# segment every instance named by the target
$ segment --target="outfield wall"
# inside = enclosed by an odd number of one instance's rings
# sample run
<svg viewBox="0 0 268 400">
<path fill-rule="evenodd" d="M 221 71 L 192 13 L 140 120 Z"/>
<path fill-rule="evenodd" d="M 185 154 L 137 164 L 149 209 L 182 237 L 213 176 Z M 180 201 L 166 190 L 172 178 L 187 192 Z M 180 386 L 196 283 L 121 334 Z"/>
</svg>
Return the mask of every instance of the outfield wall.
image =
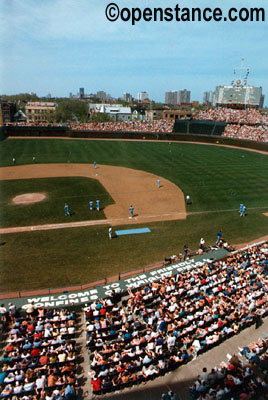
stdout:
<svg viewBox="0 0 268 400">
<path fill-rule="evenodd" d="M 72 130 L 67 127 L 38 127 L 16 126 L 4 126 L 0 128 L 0 137 L 5 138 L 14 136 L 27 137 L 25 136 L 36 137 L 59 137 L 97 139 L 111 139 L 144 140 L 175 141 L 209 143 L 233 146 L 258 150 L 268 152 L 268 143 L 250 141 L 250 140 L 235 139 L 227 137 L 200 134 L 182 133 L 165 133 L 161 132 L 157 133 L 149 132 L 135 132 L 113 131 L 100 131 L 78 130 Z"/>
</svg>

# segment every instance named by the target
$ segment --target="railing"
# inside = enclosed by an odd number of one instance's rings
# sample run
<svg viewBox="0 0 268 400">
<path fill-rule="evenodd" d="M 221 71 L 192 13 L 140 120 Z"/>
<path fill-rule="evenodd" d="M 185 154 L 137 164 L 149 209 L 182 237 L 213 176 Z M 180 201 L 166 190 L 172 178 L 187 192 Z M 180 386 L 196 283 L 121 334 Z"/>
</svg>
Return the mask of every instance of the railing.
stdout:
<svg viewBox="0 0 268 400">
<path fill-rule="evenodd" d="M 4 293 L 0 293 L 0 300 L 8 299 L 13 298 L 21 298 L 35 296 L 43 296 L 57 294 L 62 293 L 77 292 L 86 290 L 91 289 L 95 287 L 113 283 L 127 278 L 141 274 L 164 266 L 166 262 L 162 261 L 154 264 L 151 264 L 138 269 L 123 272 L 119 272 L 118 274 L 84 284 L 80 284 L 66 287 L 50 288 L 32 290 L 22 291 L 17 291 Z M 267 242 L 263 239 L 262 241 L 248 245 L 241 249 L 235 250 L 229 254 L 235 254 L 242 251 L 255 246 L 259 246 Z"/>
<path fill-rule="evenodd" d="M 22 291 L 16 291 L 12 292 L 0 293 L 0 300 L 12 298 L 19 298 L 35 296 L 43 296 L 56 294 L 68 292 L 73 292 L 82 291 L 107 284 L 108 283 L 113 283 L 122 279 L 124 279 L 140 274 L 144 273 L 163 266 L 164 262 L 159 262 L 154 264 L 153 264 L 134 270 L 123 272 L 119 272 L 118 274 L 84 284 L 73 285 L 67 287 L 49 288 L 32 290 Z"/>
</svg>

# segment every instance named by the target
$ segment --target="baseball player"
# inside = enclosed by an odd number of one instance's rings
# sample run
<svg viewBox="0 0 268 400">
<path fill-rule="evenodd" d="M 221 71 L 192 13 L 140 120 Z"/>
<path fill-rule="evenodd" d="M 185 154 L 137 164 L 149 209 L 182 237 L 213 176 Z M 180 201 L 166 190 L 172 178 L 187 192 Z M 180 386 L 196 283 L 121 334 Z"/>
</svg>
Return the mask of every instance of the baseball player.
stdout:
<svg viewBox="0 0 268 400">
<path fill-rule="evenodd" d="M 159 189 L 160 187 L 160 177 L 157 181 L 158 187 Z"/>
<path fill-rule="evenodd" d="M 130 214 L 130 218 L 133 218 L 134 208 L 131 204 L 129 208 Z"/>
<path fill-rule="evenodd" d="M 65 216 L 70 216 L 69 207 L 69 205 L 65 203 L 64 209 L 65 211 Z"/>
<path fill-rule="evenodd" d="M 90 211 L 93 211 L 93 201 L 91 201 L 93 200 L 89 201 L 89 207 Z"/>
<path fill-rule="evenodd" d="M 109 227 L 109 239 L 112 239 L 112 227 Z"/>
<path fill-rule="evenodd" d="M 220 229 L 217 234 L 217 239 L 216 243 L 217 245 L 220 241 L 222 236 L 222 233 Z"/>
<path fill-rule="evenodd" d="M 95 160 L 93 164 L 95 169 L 96 169 L 97 163 Z"/>
<path fill-rule="evenodd" d="M 100 201 L 98 200 L 96 200 L 96 207 L 97 211 L 100 211 Z"/>
</svg>

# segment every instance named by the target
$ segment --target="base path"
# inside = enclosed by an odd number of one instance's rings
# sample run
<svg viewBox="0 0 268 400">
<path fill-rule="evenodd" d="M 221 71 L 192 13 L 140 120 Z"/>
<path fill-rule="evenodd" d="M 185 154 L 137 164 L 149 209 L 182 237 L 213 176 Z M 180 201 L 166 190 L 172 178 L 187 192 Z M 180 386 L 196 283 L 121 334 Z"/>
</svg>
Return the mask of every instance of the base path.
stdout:
<svg viewBox="0 0 268 400">
<path fill-rule="evenodd" d="M 177 220 L 186 218 L 186 213 L 184 195 L 182 191 L 173 183 L 161 177 L 161 185 L 158 189 L 157 181 L 159 177 L 153 174 L 138 170 L 128 169 L 130 168 L 99 165 L 95 169 L 92 164 L 67 164 L 40 164 L 6 167 L 0 168 L 0 180 L 46 178 L 52 177 L 81 176 L 96 179 L 101 183 L 114 200 L 115 204 L 107 206 L 104 211 L 107 220 L 97 221 L 82 221 L 79 223 L 68 223 L 68 227 L 81 225 L 95 225 L 107 223 L 111 225 L 135 224 L 156 221 Z M 132 203 L 134 207 L 134 217 L 129 220 L 129 207 Z M 47 229 L 57 229 L 56 224 L 52 224 L 50 228 L 47 225 Z M 58 228 L 63 227 L 67 227 L 67 224 L 59 224 Z M 27 227 L 31 230 L 36 230 L 40 227 Z M 8 232 L 8 228 L 4 231 Z"/>
</svg>

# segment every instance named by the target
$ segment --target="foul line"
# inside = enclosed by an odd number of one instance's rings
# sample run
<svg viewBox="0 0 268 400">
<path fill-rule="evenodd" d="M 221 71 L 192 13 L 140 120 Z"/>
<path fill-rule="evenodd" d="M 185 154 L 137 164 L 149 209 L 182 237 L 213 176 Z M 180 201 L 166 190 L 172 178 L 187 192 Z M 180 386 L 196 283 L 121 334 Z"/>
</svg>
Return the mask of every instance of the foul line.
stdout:
<svg viewBox="0 0 268 400">
<path fill-rule="evenodd" d="M 131 220 L 136 221 L 144 219 L 150 219 L 177 216 L 178 218 L 186 213 L 173 213 L 169 214 L 165 214 L 153 215 L 134 217 L 132 219 L 128 217 L 115 219 L 95 220 L 74 222 L 55 224 L 51 224 L 30 226 L 3 228 L 0 229 L 0 234 L 13 233 L 26 232 L 44 230 L 51 230 L 69 228 L 81 227 L 85 226 L 108 225 L 114 224 L 115 222 L 119 224 L 117 225 L 124 224 L 131 224 Z"/>
<path fill-rule="evenodd" d="M 234 212 L 236 211 L 240 213 L 239 209 L 235 208 L 236 209 L 232 209 L 214 210 L 199 211 L 193 212 L 188 212 L 187 215 L 203 214 L 210 213 L 228 212 Z M 263 206 L 261 207 L 247 207 L 246 210 L 264 209 L 267 209 L 268 207 L 268 206 Z"/>
<path fill-rule="evenodd" d="M 122 224 L 131 224 L 131 220 L 128 216 L 124 218 L 97 220 L 83 221 L 64 223 L 54 224 L 50 224 L 31 226 L 14 227 L 4 228 L 0 228 L 0 234 L 16 233 L 25 232 L 29 232 L 45 230 L 51 230 L 60 229 L 81 227 L 101 225 L 114 225 L 115 223 Z M 172 213 L 149 215 L 140 216 L 136 216 L 132 219 L 135 221 L 141 221 L 141 224 L 143 219 L 151 219 L 151 222 L 161 222 L 161 220 L 153 221 L 155 219 L 161 218 L 163 223 L 163 218 L 166 217 L 168 218 L 173 217 L 173 219 L 181 219 L 181 216 L 186 213 L 180 213 Z M 239 212 L 239 209 L 226 209 L 222 210 L 213 210 L 190 212 L 186 215 L 192 215 L 212 213 L 233 212 Z M 246 210 L 267 209 L 267 207 L 250 207 Z"/>
</svg>

